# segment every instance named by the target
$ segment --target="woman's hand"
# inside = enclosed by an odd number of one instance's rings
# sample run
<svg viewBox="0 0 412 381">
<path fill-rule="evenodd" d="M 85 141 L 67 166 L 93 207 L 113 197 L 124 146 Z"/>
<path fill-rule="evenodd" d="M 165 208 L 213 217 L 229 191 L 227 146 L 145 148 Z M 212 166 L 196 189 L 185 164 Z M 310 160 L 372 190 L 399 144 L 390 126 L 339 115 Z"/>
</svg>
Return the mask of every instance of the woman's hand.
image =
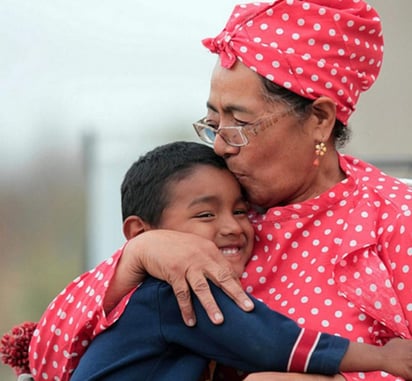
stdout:
<svg viewBox="0 0 412 381">
<path fill-rule="evenodd" d="M 167 282 L 173 287 L 184 321 L 187 325 L 192 326 L 197 322 L 192 306 L 190 294 L 190 288 L 196 294 L 212 322 L 218 324 L 223 323 L 223 316 L 210 291 L 207 278 L 224 290 L 236 303 L 239 307 L 246 311 L 253 310 L 253 303 L 241 287 L 239 280 L 229 264 L 220 252 L 213 242 L 197 235 L 167 230 L 156 229 L 145 232 L 130 240 L 126 246 L 108 290 L 105 304 L 108 310 L 116 305 L 123 296 L 143 280 L 146 273 Z"/>
<path fill-rule="evenodd" d="M 292 373 L 270 372 L 261 372 L 259 373 L 253 373 L 247 376 L 243 381 L 343 381 L 346 379 L 341 375 L 329 376 L 313 374 Z"/>
</svg>

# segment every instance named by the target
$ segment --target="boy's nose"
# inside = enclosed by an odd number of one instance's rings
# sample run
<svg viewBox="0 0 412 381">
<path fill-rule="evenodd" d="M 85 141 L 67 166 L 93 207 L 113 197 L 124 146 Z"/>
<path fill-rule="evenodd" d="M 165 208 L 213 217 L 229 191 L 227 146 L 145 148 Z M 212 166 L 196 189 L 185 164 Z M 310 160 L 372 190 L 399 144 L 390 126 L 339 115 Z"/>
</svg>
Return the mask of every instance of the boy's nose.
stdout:
<svg viewBox="0 0 412 381">
<path fill-rule="evenodd" d="M 234 218 L 228 218 L 223 221 L 220 229 L 220 233 L 223 235 L 229 235 L 233 234 L 234 235 L 238 235 L 242 234 L 243 230 L 241 226 L 238 221 Z"/>
</svg>

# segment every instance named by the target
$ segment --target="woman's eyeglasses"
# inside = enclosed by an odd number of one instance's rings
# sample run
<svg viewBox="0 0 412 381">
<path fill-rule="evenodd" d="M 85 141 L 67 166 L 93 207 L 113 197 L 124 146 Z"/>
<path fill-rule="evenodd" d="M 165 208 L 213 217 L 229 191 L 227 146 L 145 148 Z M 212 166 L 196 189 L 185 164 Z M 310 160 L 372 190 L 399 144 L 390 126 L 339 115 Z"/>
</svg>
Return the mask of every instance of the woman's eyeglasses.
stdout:
<svg viewBox="0 0 412 381">
<path fill-rule="evenodd" d="M 234 147 L 239 147 L 246 146 L 249 142 L 247 132 L 251 131 L 256 137 L 258 130 L 262 131 L 262 130 L 274 125 L 282 118 L 290 114 L 293 110 L 293 108 L 289 108 L 281 113 L 272 115 L 253 123 L 249 123 L 242 126 L 224 126 L 217 128 L 207 123 L 207 116 L 192 124 L 194 129 L 202 141 L 213 146 L 217 135 L 219 135 L 224 141 L 227 144 Z"/>
</svg>

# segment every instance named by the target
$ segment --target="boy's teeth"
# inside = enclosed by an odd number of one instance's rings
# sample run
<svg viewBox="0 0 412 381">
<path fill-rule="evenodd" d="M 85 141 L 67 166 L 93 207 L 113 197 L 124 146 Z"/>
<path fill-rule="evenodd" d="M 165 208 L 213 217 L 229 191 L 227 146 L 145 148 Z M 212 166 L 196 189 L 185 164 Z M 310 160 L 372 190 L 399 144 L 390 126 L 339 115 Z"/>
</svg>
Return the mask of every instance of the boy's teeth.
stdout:
<svg viewBox="0 0 412 381">
<path fill-rule="evenodd" d="M 239 250 L 236 248 L 224 248 L 222 249 L 221 250 L 223 255 L 231 255 L 236 254 Z"/>
</svg>

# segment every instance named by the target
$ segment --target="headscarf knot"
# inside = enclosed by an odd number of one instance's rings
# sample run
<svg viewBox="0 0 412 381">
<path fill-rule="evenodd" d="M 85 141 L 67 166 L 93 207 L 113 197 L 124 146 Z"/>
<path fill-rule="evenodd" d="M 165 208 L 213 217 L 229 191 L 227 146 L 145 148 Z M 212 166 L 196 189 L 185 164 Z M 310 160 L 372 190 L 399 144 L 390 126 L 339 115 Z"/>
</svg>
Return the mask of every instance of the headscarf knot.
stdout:
<svg viewBox="0 0 412 381">
<path fill-rule="evenodd" d="M 221 60 L 221 65 L 226 68 L 231 68 L 235 63 L 237 58 L 234 51 L 231 47 L 231 37 L 230 33 L 224 30 L 215 38 L 207 38 L 202 41 L 203 45 L 209 49 L 212 52 L 219 55 Z"/>
</svg>

